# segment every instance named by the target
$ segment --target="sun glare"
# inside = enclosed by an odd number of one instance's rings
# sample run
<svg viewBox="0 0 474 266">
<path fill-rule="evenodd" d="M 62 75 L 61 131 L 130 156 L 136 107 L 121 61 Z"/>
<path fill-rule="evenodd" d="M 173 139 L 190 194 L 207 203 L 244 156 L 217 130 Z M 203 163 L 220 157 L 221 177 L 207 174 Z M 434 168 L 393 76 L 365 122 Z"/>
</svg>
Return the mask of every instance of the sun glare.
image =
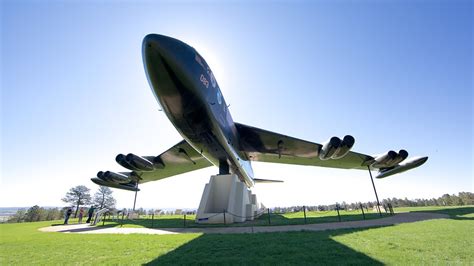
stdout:
<svg viewBox="0 0 474 266">
<path fill-rule="evenodd" d="M 220 88 L 222 89 L 226 83 L 227 79 L 225 73 L 223 61 L 222 56 L 219 56 L 219 50 L 211 44 L 210 45 L 209 40 L 195 39 L 189 39 L 184 41 L 197 50 L 199 54 L 203 57 L 211 69 L 218 83 Z"/>
</svg>

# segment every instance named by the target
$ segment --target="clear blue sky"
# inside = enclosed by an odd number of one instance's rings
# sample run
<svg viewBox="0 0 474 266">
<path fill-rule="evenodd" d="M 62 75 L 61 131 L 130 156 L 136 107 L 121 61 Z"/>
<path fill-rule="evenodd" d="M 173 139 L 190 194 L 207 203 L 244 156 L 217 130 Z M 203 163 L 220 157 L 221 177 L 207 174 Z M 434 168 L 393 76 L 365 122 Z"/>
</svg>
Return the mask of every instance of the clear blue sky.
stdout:
<svg viewBox="0 0 474 266">
<path fill-rule="evenodd" d="M 381 197 L 436 197 L 446 193 L 473 190 L 473 1 L 322 1 L 217 3 L 168 2 L 103 1 L 1 1 L 1 167 L 0 206 L 62 205 L 61 198 L 70 187 L 82 184 L 95 190 L 96 186 L 88 180 L 100 170 L 123 170 L 114 162 L 115 154 L 132 152 L 142 155 L 157 155 L 182 139 L 159 108 L 146 81 L 141 58 L 141 41 L 147 33 L 165 34 L 182 40 L 196 48 L 207 60 L 214 72 L 235 121 L 321 143 L 333 136 L 353 135 L 356 139 L 354 150 L 374 155 L 393 149 L 406 148 L 411 155 L 426 155 L 431 158 L 420 168 L 376 182 Z M 258 178 L 284 178 L 285 184 L 260 185 L 255 189 L 261 201 L 269 206 L 282 205 L 332 203 L 336 201 L 362 201 L 374 198 L 367 172 L 256 163 L 253 167 Z M 143 185 L 137 206 L 150 207 L 197 207 L 205 183 L 218 169 L 210 168 Z M 114 190 L 120 207 L 132 207 L 133 193 Z"/>
</svg>

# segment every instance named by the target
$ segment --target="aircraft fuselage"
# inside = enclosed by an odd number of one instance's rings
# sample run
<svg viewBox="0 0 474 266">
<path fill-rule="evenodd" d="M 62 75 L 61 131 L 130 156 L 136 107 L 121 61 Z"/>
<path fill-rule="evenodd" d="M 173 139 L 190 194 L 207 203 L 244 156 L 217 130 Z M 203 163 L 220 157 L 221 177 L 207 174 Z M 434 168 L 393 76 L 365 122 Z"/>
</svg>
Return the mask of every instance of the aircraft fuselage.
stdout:
<svg viewBox="0 0 474 266">
<path fill-rule="evenodd" d="M 237 129 L 215 78 L 209 66 L 194 48 L 178 40 L 166 36 L 151 34 L 144 37 L 142 51 L 145 70 L 149 83 L 156 98 L 165 113 L 180 134 L 192 147 L 213 164 L 219 167 L 219 174 L 235 173 L 249 187 L 253 186 L 253 171 L 247 155 L 239 150 L 239 138 Z"/>
</svg>

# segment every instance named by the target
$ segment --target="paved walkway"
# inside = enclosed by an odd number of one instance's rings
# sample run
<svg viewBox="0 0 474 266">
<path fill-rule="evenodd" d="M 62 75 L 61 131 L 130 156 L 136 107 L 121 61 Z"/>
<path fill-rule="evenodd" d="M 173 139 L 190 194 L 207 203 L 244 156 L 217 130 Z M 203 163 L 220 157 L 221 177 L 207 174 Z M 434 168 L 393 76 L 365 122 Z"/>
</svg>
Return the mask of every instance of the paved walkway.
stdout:
<svg viewBox="0 0 474 266">
<path fill-rule="evenodd" d="M 101 227 L 91 226 L 87 224 L 61 225 L 42 228 L 38 230 L 45 232 L 80 233 L 87 234 L 130 234 L 134 233 L 139 234 L 167 234 L 190 233 L 220 234 L 235 233 L 249 233 L 272 232 L 305 231 L 317 231 L 341 229 L 354 228 L 362 228 L 384 226 L 388 226 L 403 223 L 407 223 L 433 219 L 449 218 L 449 216 L 444 214 L 415 212 L 409 213 L 401 213 L 391 216 L 385 218 L 368 220 L 339 222 L 299 225 L 267 226 L 237 227 L 201 228 L 161 228 L 157 229 L 151 228 L 137 228 Z"/>
</svg>

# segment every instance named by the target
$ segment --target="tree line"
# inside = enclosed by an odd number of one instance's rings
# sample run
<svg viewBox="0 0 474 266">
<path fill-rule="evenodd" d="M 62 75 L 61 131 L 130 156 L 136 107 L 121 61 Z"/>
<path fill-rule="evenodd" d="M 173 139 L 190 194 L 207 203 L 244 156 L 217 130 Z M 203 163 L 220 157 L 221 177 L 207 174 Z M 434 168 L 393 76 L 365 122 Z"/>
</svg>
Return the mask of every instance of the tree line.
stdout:
<svg viewBox="0 0 474 266">
<path fill-rule="evenodd" d="M 381 199 L 380 204 L 384 206 L 390 204 L 394 207 L 411 207 L 434 206 L 455 206 L 474 205 L 474 193 L 468 192 L 460 192 L 456 195 L 445 194 L 438 198 L 424 199 L 407 199 L 406 197 L 403 199 L 393 198 Z M 338 203 L 327 205 L 323 205 L 305 206 L 306 210 L 311 211 L 326 211 L 339 209 L 340 210 L 354 210 L 359 209 L 361 204 L 366 208 L 372 208 L 377 205 L 376 201 L 363 202 L 347 203 L 343 201 L 342 203 Z M 292 206 L 290 207 L 278 207 L 272 208 L 272 211 L 281 213 L 301 211 L 304 206 Z"/>
<path fill-rule="evenodd" d="M 63 200 L 76 208 L 76 215 L 78 209 L 82 206 L 92 204 L 99 209 L 103 208 L 107 208 L 112 211 L 115 211 L 115 200 L 112 195 L 112 190 L 107 187 L 101 186 L 92 198 L 90 195 L 90 190 L 84 186 L 76 186 L 69 190 Z M 394 207 L 410 207 L 433 206 L 455 206 L 474 205 L 474 193 L 468 192 L 460 192 L 456 195 L 445 194 L 438 198 L 424 199 L 407 199 L 391 198 L 383 199 L 380 203 L 385 206 L 389 203 Z M 64 213 L 70 206 L 62 208 L 44 208 L 36 205 L 26 210 L 19 210 L 6 221 L 10 223 L 56 220 L 64 218 Z M 366 208 L 372 208 L 377 205 L 375 201 L 364 202 L 348 203 L 344 202 L 330 205 L 323 205 L 305 206 L 307 211 L 323 211 L 334 210 L 338 208 L 341 210 L 354 210 L 359 209 L 361 204 Z M 278 207 L 272 208 L 272 212 L 284 213 L 289 212 L 301 211 L 304 206 L 293 206 L 289 207 Z M 172 212 L 168 211 L 166 212 L 158 209 L 156 210 L 148 210 L 148 214 L 162 213 L 163 214 L 176 214 L 178 210 Z M 146 209 L 140 208 L 134 211 L 142 215 L 147 214 Z M 192 211 L 186 211 L 187 214 L 192 214 Z M 84 209 L 87 213 L 88 208 Z M 180 209 L 179 213 L 183 212 Z"/>
<path fill-rule="evenodd" d="M 93 197 L 90 194 L 90 189 L 83 185 L 79 185 L 70 189 L 62 200 L 69 206 L 61 208 L 46 208 L 35 205 L 26 210 L 23 209 L 17 210 L 18 211 L 5 222 L 10 223 L 31 222 L 55 220 L 63 219 L 64 215 L 68 208 L 75 208 L 75 213 L 74 217 L 77 217 L 78 211 L 82 206 L 85 210 L 86 214 L 91 205 L 99 209 L 106 208 L 110 210 L 115 210 L 116 201 L 112 195 L 112 191 L 109 187 L 100 186 L 98 190 Z"/>
</svg>

